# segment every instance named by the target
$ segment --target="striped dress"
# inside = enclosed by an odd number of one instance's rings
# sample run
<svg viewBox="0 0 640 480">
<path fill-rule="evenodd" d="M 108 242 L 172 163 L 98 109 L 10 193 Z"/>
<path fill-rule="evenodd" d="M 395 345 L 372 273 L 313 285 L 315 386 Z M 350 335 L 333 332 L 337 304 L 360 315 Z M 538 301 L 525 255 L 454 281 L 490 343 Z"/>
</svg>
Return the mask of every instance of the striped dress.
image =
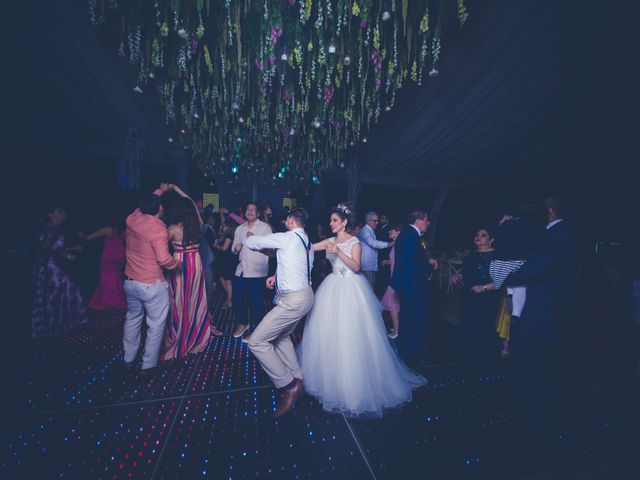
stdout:
<svg viewBox="0 0 640 480">
<path fill-rule="evenodd" d="M 164 345 L 160 360 L 166 360 L 183 357 L 190 353 L 197 353 L 203 350 L 207 344 L 210 336 L 210 325 L 211 317 L 208 311 L 204 272 L 199 250 L 199 245 L 191 245 L 184 247 L 180 244 L 174 243 L 174 257 L 182 263 L 180 270 L 169 272 L 169 289 L 171 300 L 171 314 L 168 320 L 164 338 Z"/>
</svg>

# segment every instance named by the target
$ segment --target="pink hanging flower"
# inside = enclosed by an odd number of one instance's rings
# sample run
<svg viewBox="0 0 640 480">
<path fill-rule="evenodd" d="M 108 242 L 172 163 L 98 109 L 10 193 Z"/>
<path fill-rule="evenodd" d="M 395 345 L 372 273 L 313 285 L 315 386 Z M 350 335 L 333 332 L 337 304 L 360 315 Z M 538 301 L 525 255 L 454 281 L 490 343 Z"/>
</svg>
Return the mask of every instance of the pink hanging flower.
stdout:
<svg viewBox="0 0 640 480">
<path fill-rule="evenodd" d="M 328 87 L 325 87 L 324 94 L 324 101 L 328 104 L 331 100 L 334 94 L 334 90 Z"/>
<path fill-rule="evenodd" d="M 361 27 L 362 29 L 366 29 L 367 25 L 367 24 L 366 20 L 362 19 L 364 20 L 361 20 Z"/>
</svg>

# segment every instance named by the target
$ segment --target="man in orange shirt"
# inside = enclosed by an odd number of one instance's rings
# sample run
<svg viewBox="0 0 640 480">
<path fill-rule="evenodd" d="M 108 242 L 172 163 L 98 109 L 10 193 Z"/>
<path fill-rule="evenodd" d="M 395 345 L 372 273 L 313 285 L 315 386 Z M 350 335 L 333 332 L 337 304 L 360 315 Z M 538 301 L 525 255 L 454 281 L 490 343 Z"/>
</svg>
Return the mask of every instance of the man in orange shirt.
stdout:
<svg viewBox="0 0 640 480">
<path fill-rule="evenodd" d="M 170 310 L 170 301 L 167 284 L 164 277 L 163 269 L 172 270 L 180 267 L 180 262 L 170 255 L 168 248 L 168 234 L 166 226 L 161 219 L 163 209 L 159 197 L 170 188 L 170 184 L 164 183 L 151 194 L 146 194 L 140 199 L 139 206 L 126 220 L 126 247 L 125 288 L 128 309 L 125 321 L 123 342 L 125 366 L 132 367 L 139 349 L 142 320 L 146 312 L 147 333 L 142 364 L 141 375 L 149 374 L 150 370 L 156 366 L 162 341 L 166 320 Z"/>
</svg>

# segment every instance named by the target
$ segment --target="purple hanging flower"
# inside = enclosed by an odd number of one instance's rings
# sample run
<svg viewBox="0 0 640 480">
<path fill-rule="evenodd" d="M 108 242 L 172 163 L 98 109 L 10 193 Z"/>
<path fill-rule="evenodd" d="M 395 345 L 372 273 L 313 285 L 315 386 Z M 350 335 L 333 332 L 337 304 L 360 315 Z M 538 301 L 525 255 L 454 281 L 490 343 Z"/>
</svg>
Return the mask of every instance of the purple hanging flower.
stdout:
<svg viewBox="0 0 640 480">
<path fill-rule="evenodd" d="M 324 94 L 324 101 L 328 104 L 331 100 L 334 94 L 334 90 L 333 89 L 329 87 L 325 87 Z"/>
</svg>

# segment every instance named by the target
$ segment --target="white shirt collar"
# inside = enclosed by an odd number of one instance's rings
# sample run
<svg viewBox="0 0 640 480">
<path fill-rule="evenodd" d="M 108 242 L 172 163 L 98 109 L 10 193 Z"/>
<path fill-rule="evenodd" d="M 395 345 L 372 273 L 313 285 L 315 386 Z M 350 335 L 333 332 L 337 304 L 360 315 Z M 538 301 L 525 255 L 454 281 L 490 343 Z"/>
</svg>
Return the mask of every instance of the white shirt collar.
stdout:
<svg viewBox="0 0 640 480">
<path fill-rule="evenodd" d="M 412 224 L 411 223 L 411 227 L 413 227 L 415 229 L 419 236 L 421 236 L 423 232 L 420 231 L 419 228 Z"/>
<path fill-rule="evenodd" d="M 548 224 L 547 223 L 546 229 L 548 230 L 557 224 L 563 221 L 563 219 L 558 219 L 554 221 L 553 221 Z"/>
</svg>

